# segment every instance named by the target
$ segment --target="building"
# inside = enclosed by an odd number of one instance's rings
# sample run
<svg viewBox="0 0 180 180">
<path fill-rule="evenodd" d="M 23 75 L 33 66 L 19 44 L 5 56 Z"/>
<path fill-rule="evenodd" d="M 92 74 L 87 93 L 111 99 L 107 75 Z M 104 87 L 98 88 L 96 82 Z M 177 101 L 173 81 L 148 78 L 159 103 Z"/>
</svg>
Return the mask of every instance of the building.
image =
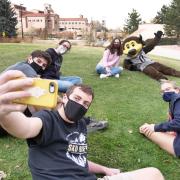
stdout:
<svg viewBox="0 0 180 180">
<path fill-rule="evenodd" d="M 45 4 L 44 7 L 44 11 L 37 10 L 27 11 L 26 7 L 25 7 L 21 5 L 14 5 L 16 4 L 12 5 L 17 16 L 18 23 L 17 26 L 18 32 L 20 32 L 22 31 L 27 34 L 31 34 L 39 32 L 43 32 L 47 34 L 51 34 L 56 33 L 59 31 L 59 15 L 54 13 L 54 12 L 52 9 L 50 4 Z"/>
<path fill-rule="evenodd" d="M 88 19 L 83 17 L 83 15 L 79 15 L 81 16 L 78 18 L 60 18 L 59 21 L 59 30 L 62 31 L 72 31 L 77 33 L 77 35 L 81 35 L 89 30 L 88 27 L 89 29 Z"/>
</svg>

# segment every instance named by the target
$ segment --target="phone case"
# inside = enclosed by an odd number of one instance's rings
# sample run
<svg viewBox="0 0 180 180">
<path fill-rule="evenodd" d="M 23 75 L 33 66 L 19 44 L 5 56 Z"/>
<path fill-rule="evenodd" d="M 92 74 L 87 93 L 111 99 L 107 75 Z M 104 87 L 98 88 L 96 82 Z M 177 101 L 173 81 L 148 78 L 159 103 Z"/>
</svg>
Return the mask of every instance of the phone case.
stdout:
<svg viewBox="0 0 180 180">
<path fill-rule="evenodd" d="M 38 78 L 34 78 L 34 84 L 30 88 L 22 89 L 31 93 L 31 96 L 29 97 L 18 99 L 17 99 L 13 102 L 17 103 L 30 105 L 37 106 L 45 107 L 50 108 L 54 108 L 57 104 L 58 89 L 58 85 L 56 80 L 42 79 Z"/>
</svg>

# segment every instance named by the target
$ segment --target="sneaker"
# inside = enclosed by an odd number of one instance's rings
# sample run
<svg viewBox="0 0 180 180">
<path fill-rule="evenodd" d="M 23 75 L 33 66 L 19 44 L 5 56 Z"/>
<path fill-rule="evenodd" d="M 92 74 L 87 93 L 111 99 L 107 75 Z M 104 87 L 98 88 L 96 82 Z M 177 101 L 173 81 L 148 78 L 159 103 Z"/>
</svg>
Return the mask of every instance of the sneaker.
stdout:
<svg viewBox="0 0 180 180">
<path fill-rule="evenodd" d="M 4 177 L 5 179 L 7 175 L 2 171 L 0 171 L 0 180 L 4 179 Z"/>
<path fill-rule="evenodd" d="M 119 78 L 119 74 L 115 74 L 115 77 L 118 78 Z"/>
<path fill-rule="evenodd" d="M 106 129 L 108 126 L 108 121 L 104 120 L 97 120 L 90 117 L 84 117 L 85 120 L 87 124 L 87 131 L 88 133 L 93 132 L 100 130 Z"/>
<path fill-rule="evenodd" d="M 108 78 L 108 75 L 106 74 L 100 74 L 100 79 L 107 78 Z"/>
</svg>

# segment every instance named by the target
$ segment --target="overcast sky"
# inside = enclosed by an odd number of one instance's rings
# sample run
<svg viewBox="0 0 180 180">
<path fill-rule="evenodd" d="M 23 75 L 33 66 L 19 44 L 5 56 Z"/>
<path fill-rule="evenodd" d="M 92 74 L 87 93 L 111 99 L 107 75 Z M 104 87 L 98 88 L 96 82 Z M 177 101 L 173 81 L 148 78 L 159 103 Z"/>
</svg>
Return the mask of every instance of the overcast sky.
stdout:
<svg viewBox="0 0 180 180">
<path fill-rule="evenodd" d="M 125 19 L 129 18 L 128 17 L 128 13 L 131 12 L 133 8 L 136 9 L 143 21 L 149 22 L 152 18 L 154 18 L 163 5 L 169 5 L 171 1 L 172 0 L 149 0 L 151 1 L 145 0 L 9 0 L 13 3 L 18 4 L 23 4 L 26 8 L 27 6 L 27 10 L 37 9 L 42 10 L 44 9 L 44 3 L 48 3 L 52 5 L 53 10 L 63 18 L 79 17 L 80 14 L 84 15 L 84 17 L 88 18 L 89 22 L 92 18 L 94 20 L 98 20 L 100 21 L 105 20 L 107 28 L 115 28 L 120 27 L 122 28 L 125 23 Z"/>
</svg>

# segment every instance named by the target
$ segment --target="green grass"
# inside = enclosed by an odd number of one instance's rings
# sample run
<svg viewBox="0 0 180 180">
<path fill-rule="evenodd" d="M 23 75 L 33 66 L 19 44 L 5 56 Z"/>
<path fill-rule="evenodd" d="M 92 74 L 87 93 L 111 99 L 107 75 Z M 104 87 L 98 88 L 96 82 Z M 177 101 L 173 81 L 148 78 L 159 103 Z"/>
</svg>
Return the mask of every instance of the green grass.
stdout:
<svg viewBox="0 0 180 180">
<path fill-rule="evenodd" d="M 93 133 L 88 135 L 89 141 L 89 159 L 107 166 L 119 168 L 123 171 L 127 171 L 150 166 L 158 167 L 162 172 L 167 180 L 179 180 L 180 174 L 180 163 L 179 159 L 173 157 L 148 140 L 138 133 L 138 128 L 142 123 L 147 122 L 151 123 L 155 122 L 157 123 L 166 120 L 168 105 L 162 101 L 159 91 L 159 83 L 139 72 L 122 71 L 123 72 L 119 79 L 112 78 L 106 79 L 99 79 L 95 72 L 95 66 L 102 56 L 103 48 L 87 47 L 82 47 L 74 46 L 71 51 L 65 56 L 62 68 L 63 75 L 76 75 L 82 77 L 85 84 L 88 84 L 92 86 L 95 92 L 95 99 L 88 113 L 89 116 L 95 117 L 98 119 L 107 119 L 109 122 L 109 128 L 104 131 Z M 27 180 L 31 178 L 27 163 L 27 146 L 25 141 L 9 137 L 0 139 L 0 169 L 6 172 L 9 180 Z M 0 44 L 0 69 L 1 71 L 11 64 L 24 59 L 35 49 L 46 49 L 50 45 L 18 44 Z M 171 60 L 171 59 L 154 56 L 150 56 L 155 60 L 173 67 L 180 70 L 180 61 Z M 175 80 L 180 86 L 180 78 L 170 77 L 168 79 Z M 132 134 L 128 132 L 132 130 Z"/>
</svg>

